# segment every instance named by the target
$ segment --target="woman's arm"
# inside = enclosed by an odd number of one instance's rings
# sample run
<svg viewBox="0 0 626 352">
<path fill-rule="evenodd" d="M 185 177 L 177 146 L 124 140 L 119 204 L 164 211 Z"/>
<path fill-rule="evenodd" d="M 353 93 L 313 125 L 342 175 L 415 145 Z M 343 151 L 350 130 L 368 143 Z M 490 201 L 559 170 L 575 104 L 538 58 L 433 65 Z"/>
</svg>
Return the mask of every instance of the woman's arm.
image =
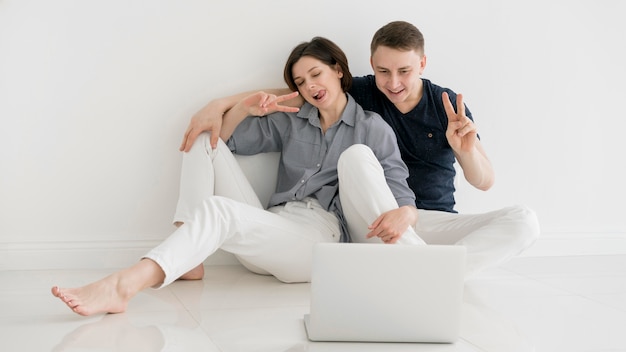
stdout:
<svg viewBox="0 0 626 352">
<path fill-rule="evenodd" d="M 397 242 L 408 228 L 409 226 L 414 227 L 418 220 L 418 212 L 416 207 L 411 205 L 407 205 L 387 211 L 380 215 L 368 228 L 370 231 L 366 236 L 367 238 L 378 237 L 385 243 L 393 244 Z"/>
</svg>

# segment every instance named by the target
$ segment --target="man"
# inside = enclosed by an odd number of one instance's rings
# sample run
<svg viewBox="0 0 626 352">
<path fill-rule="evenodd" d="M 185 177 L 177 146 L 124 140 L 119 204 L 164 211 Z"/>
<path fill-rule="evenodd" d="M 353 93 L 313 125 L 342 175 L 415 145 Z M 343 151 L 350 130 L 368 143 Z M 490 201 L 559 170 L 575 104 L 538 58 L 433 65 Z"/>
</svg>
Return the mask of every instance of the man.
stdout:
<svg viewBox="0 0 626 352">
<path fill-rule="evenodd" d="M 402 158 L 409 168 L 408 184 L 416 195 L 416 205 L 418 209 L 418 220 L 415 229 L 420 237 L 428 244 L 456 244 L 466 246 L 468 255 L 467 266 L 467 277 L 487 267 L 498 265 L 516 255 L 531 245 L 539 235 L 539 226 L 535 213 L 524 206 L 513 206 L 482 214 L 458 214 L 454 209 L 454 181 L 455 175 L 454 162 L 458 161 L 468 182 L 475 187 L 485 191 L 491 188 L 495 178 L 492 166 L 481 143 L 471 114 L 464 104 L 462 95 L 441 87 L 421 77 L 426 65 L 423 35 L 414 25 L 403 21 L 396 21 L 383 26 L 374 34 L 371 44 L 371 65 L 375 74 L 362 77 L 355 77 L 350 93 L 365 110 L 371 110 L 380 114 L 396 133 Z M 221 125 L 221 116 L 237 102 L 250 93 L 246 92 L 212 101 L 193 117 L 185 134 L 181 150 L 188 151 L 196 137 L 203 131 L 213 131 L 213 136 L 218 136 Z M 288 90 L 273 90 L 274 95 L 285 94 Z M 217 137 L 210 144 L 217 145 Z"/>
</svg>

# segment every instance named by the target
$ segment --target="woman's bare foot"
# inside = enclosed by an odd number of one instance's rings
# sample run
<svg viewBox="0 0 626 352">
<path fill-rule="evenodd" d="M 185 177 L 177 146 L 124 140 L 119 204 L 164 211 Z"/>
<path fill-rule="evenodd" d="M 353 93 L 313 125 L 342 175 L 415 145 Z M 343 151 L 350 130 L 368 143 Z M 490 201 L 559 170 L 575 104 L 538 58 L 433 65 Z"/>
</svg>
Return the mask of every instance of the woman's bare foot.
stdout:
<svg viewBox="0 0 626 352">
<path fill-rule="evenodd" d="M 59 298 L 71 309 L 78 314 L 86 316 L 101 313 L 117 313 L 124 312 L 132 295 L 130 292 L 119 287 L 119 279 L 115 274 L 83 287 L 77 288 L 61 288 L 54 286 L 51 291 L 53 295 Z"/>
<path fill-rule="evenodd" d="M 125 311 L 130 300 L 134 296 L 143 289 L 163 282 L 165 275 L 160 266 L 153 261 L 148 259 L 142 259 L 141 261 L 129 268 L 120 271 L 88 285 L 78 288 L 60 288 L 57 286 L 52 287 L 51 291 L 54 296 L 59 298 L 71 309 L 76 313 L 85 316 L 101 313 L 120 313 Z"/>
<path fill-rule="evenodd" d="M 179 279 L 182 280 L 199 280 L 203 279 L 204 273 L 204 267 L 202 263 L 188 272 L 182 275 Z"/>
<path fill-rule="evenodd" d="M 204 273 L 204 267 L 202 263 L 188 272 L 182 275 L 179 279 L 180 280 L 199 280 L 203 279 Z M 184 224 L 184 223 L 185 222 L 177 221 L 173 224 L 178 228 Z"/>
</svg>

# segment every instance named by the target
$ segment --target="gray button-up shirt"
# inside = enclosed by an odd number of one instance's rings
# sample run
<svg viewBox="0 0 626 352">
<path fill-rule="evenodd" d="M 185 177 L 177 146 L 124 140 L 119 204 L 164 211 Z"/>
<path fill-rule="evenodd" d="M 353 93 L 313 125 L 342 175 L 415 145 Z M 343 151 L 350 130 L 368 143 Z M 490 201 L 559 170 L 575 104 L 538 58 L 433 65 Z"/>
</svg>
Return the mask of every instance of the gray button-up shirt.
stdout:
<svg viewBox="0 0 626 352">
<path fill-rule="evenodd" d="M 276 190 L 270 199 L 268 206 L 272 206 L 295 200 L 301 200 L 307 197 L 315 197 L 325 209 L 336 213 L 345 229 L 338 193 L 338 182 L 337 165 L 340 154 L 353 144 L 364 144 L 371 148 L 383 168 L 387 183 L 400 206 L 415 205 L 415 195 L 407 185 L 408 170 L 400 155 L 395 134 L 388 124 L 378 114 L 368 111 L 364 111 L 348 93 L 348 103 L 339 121 L 327 129 L 326 134 L 322 131 L 317 108 L 305 102 L 298 113 L 289 113 L 277 112 L 261 118 L 249 117 L 240 123 L 227 143 L 230 149 L 236 154 L 249 155 L 265 152 L 281 152 Z"/>
</svg>

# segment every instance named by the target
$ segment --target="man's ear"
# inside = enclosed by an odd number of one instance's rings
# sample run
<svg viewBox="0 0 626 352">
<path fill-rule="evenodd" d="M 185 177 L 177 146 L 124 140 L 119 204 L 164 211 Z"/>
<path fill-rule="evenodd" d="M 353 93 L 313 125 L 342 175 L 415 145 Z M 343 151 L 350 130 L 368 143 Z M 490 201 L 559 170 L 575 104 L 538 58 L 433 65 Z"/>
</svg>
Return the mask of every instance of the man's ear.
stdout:
<svg viewBox="0 0 626 352">
<path fill-rule="evenodd" d="M 420 65 L 419 72 L 420 76 L 421 76 L 425 69 L 427 61 L 427 59 L 426 55 L 422 55 L 422 57 L 420 61 Z"/>
</svg>

